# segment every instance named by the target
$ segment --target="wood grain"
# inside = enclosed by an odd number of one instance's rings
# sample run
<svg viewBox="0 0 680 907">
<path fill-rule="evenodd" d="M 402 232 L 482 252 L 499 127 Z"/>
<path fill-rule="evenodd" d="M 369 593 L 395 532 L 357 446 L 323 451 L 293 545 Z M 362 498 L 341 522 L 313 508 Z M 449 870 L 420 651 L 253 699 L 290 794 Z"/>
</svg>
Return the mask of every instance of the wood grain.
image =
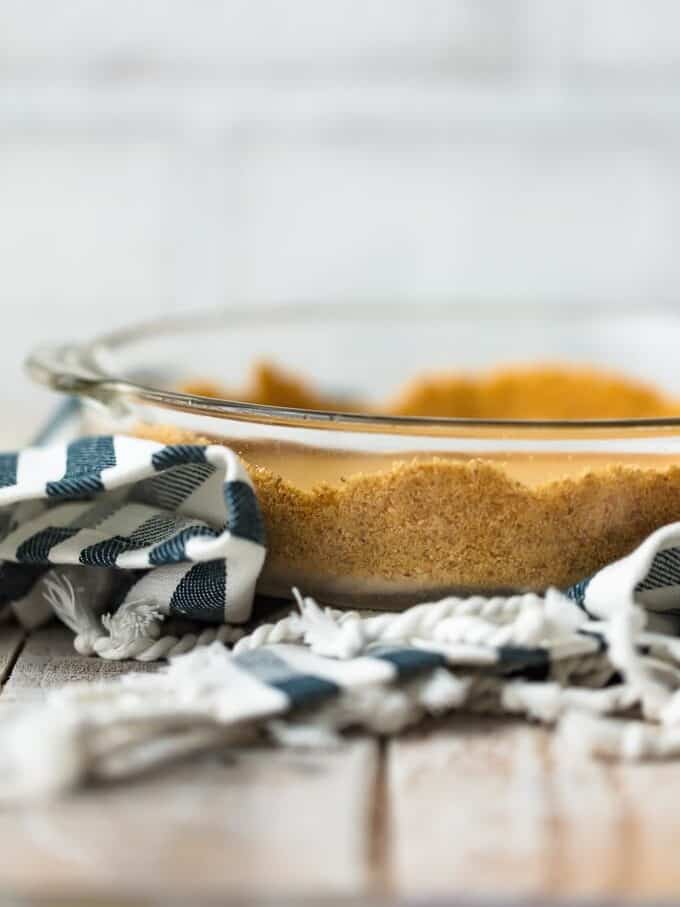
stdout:
<svg viewBox="0 0 680 907">
<path fill-rule="evenodd" d="M 0 687 L 4 684 L 12 670 L 16 658 L 24 642 L 25 636 L 24 630 L 17 626 L 2 623 L 0 626 Z"/>
<path fill-rule="evenodd" d="M 625 764 L 611 767 L 612 781 L 621 804 L 625 819 L 621 837 L 622 855 L 626 868 L 621 890 L 640 898 L 677 900 L 680 889 L 680 862 L 678 858 L 677 842 L 680 838 L 680 764 L 676 761 L 638 764 Z"/>
<path fill-rule="evenodd" d="M 145 664 L 136 662 L 116 662 L 80 656 L 73 647 L 73 633 L 61 624 L 53 624 L 35 631 L 30 635 L 5 685 L 0 701 L 5 705 L 40 701 L 50 689 L 67 683 L 112 677 L 131 671 L 150 671 L 159 669 L 158 663 Z"/>
<path fill-rule="evenodd" d="M 543 739 L 546 770 L 546 788 L 550 804 L 551 822 L 550 829 L 549 872 L 546 888 L 552 894 L 567 897 L 608 897 L 630 893 L 631 873 L 631 818 L 623 803 L 614 767 L 607 763 L 589 758 L 566 747 L 548 730 Z"/>
<path fill-rule="evenodd" d="M 370 843 L 372 796 L 377 763 L 377 743 L 360 739 L 329 751 L 295 752 L 268 747 L 243 749 L 198 759 L 155 777 L 116 787 L 88 791 L 61 802 L 0 812 L 0 890 L 9 889 L 32 896 L 81 894 L 104 896 L 145 893 L 181 896 L 346 896 L 362 894 L 370 884 Z M 18 660 L 0 701 L 17 705 L 37 700 L 58 683 L 119 674 L 132 666 L 83 658 L 72 651 L 72 634 L 55 626 L 32 634 Z M 150 666 L 134 665 L 135 669 L 150 670 Z"/>
<path fill-rule="evenodd" d="M 592 760 L 560 747 L 558 739 L 552 739 L 549 748 L 549 781 L 553 818 L 551 892 L 571 897 L 598 897 L 643 900 L 676 898 L 680 885 L 680 864 L 677 858 L 677 842 L 680 837 L 680 765 L 677 761 L 637 763 L 610 763 Z"/>
<path fill-rule="evenodd" d="M 402 895 L 425 897 L 469 894 L 531 896 L 545 891 L 548 884 L 550 813 L 542 748 L 543 731 L 517 724 L 501 724 L 492 720 L 456 718 L 430 731 L 411 734 L 388 745 L 387 781 L 389 804 L 389 872 L 393 888 Z"/>
<path fill-rule="evenodd" d="M 357 895 L 366 889 L 368 874 L 368 807 L 375 764 L 375 748 L 371 741 L 360 741 L 328 753 L 298 754 L 282 751 L 245 750 L 219 758 L 202 759 L 150 781 L 128 784 L 123 788 L 91 791 L 57 804 L 0 814 L 0 880 L 2 887 L 34 895 L 85 892 L 90 894 L 169 893 L 190 896 Z"/>
<path fill-rule="evenodd" d="M 677 841 L 680 836 L 680 763 L 612 764 L 596 761 L 564 748 L 549 730 L 490 721 L 457 719 L 435 729 L 392 742 L 388 749 L 388 778 L 389 818 L 388 876 L 395 891 L 402 895 L 500 895 L 564 898 L 650 899 L 675 897 L 680 886 L 680 864 L 677 859 Z"/>
<path fill-rule="evenodd" d="M 680 763 L 619 765 L 593 761 L 565 748 L 550 730 L 510 721 L 454 717 L 381 745 L 368 738 L 355 738 L 337 749 L 305 752 L 250 746 L 199 758 L 132 784 L 93 789 L 58 803 L 0 811 L 0 890 L 11 889 L 28 896 L 102 897 L 138 896 L 192 898 L 267 898 L 273 903 L 300 898 L 358 898 L 390 894 L 400 898 L 543 898 L 654 899 L 674 896 L 680 886 L 676 847 L 680 832 Z M 0 642 L 0 678 L 12 670 L 0 698 L 0 708 L 34 702 L 58 684 L 119 674 L 127 670 L 155 670 L 157 666 L 105 662 L 76 655 L 70 632 L 56 625 L 31 634 L 22 649 L 23 632 L 6 628 Z"/>
</svg>

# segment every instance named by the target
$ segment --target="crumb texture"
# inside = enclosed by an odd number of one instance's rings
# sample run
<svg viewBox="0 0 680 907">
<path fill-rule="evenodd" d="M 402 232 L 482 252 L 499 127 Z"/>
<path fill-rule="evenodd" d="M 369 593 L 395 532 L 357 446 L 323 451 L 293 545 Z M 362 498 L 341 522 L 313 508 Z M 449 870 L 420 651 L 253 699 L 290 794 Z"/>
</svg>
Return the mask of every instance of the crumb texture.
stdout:
<svg viewBox="0 0 680 907">
<path fill-rule="evenodd" d="M 304 378 L 289 373 L 268 361 L 254 364 L 248 383 L 240 389 L 227 389 L 212 381 L 190 381 L 181 386 L 184 391 L 207 397 L 221 397 L 268 405 L 317 410 L 335 410 L 399 415 L 474 418 L 538 419 L 604 419 L 659 417 L 680 414 L 680 402 L 641 382 L 617 374 L 591 368 L 557 365 L 512 366 L 480 374 L 440 373 L 420 375 L 411 380 L 390 399 L 372 406 L 357 399 L 337 398 L 323 394 Z"/>
<path fill-rule="evenodd" d="M 268 534 L 267 570 L 393 583 L 422 584 L 423 588 L 445 587 L 475 589 L 514 588 L 542 590 L 550 585 L 565 587 L 629 552 L 657 527 L 677 519 L 680 509 L 680 466 L 647 467 L 611 464 L 531 486 L 512 478 L 503 466 L 481 458 L 459 461 L 429 456 L 397 461 L 371 472 L 354 472 L 333 483 L 322 481 L 303 488 L 286 477 L 285 454 L 281 453 L 281 469 L 261 464 L 252 449 L 241 451 L 261 503 Z M 134 434 L 166 443 L 230 443 L 228 439 L 209 438 L 167 426 L 139 425 Z"/>
</svg>

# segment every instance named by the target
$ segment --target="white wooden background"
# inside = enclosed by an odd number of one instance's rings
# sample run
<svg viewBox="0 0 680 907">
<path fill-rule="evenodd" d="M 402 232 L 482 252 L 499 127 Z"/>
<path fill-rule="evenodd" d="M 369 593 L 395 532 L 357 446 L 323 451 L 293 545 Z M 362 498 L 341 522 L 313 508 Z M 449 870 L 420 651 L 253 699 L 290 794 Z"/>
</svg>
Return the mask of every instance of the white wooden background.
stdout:
<svg viewBox="0 0 680 907">
<path fill-rule="evenodd" d="M 4 421 L 47 405 L 18 371 L 26 349 L 47 338 L 82 336 L 140 317 L 232 300 L 270 301 L 287 298 L 459 296 L 544 299 L 556 305 L 574 300 L 676 301 L 680 296 L 680 93 L 680 5 L 672 0 L 196 0 L 70 0 L 0 0 L 0 300 L 2 319 L 1 381 Z"/>
</svg>

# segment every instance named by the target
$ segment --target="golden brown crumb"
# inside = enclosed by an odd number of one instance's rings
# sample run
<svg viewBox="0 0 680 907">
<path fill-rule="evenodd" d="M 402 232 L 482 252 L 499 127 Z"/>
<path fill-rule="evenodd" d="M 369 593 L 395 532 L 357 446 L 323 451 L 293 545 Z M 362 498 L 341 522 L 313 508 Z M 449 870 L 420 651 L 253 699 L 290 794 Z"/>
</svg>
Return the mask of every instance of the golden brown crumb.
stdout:
<svg viewBox="0 0 680 907">
<path fill-rule="evenodd" d="M 563 477 L 529 483 L 511 478 L 505 465 L 478 458 L 464 461 L 428 456 L 384 465 L 372 471 L 348 473 L 334 482 L 318 481 L 306 488 L 286 477 L 285 454 L 279 451 L 281 466 L 258 465 L 257 447 L 239 450 L 251 475 L 263 510 L 268 536 L 268 555 L 263 580 L 270 590 L 279 577 L 310 578 L 305 588 L 314 593 L 314 577 L 325 577 L 326 600 L 342 604 L 342 596 L 332 593 L 334 577 L 339 584 L 399 584 L 426 591 L 507 589 L 516 588 L 541 590 L 550 585 L 565 587 L 629 552 L 655 528 L 676 519 L 680 510 L 680 467 L 665 462 L 659 466 L 613 465 L 606 463 L 567 475 L 566 459 Z M 166 443 L 217 441 L 171 427 L 139 426 L 134 434 Z"/>
<path fill-rule="evenodd" d="M 261 504 L 268 533 L 268 554 L 263 579 L 265 589 L 283 592 L 290 580 L 304 582 L 307 591 L 322 593 L 328 601 L 340 603 L 353 581 L 359 593 L 372 587 L 429 591 L 565 587 L 629 552 L 655 528 L 676 519 L 680 511 L 680 465 L 661 455 L 642 458 L 619 456 L 614 464 L 601 455 L 514 456 L 458 459 L 423 454 L 406 459 L 393 456 L 313 451 L 258 442 L 209 439 L 169 427 L 140 426 L 136 434 L 164 442 L 228 443 L 236 448 L 251 474 Z M 477 376 L 451 373 L 419 376 L 375 411 L 401 415 L 480 418 L 541 419 L 626 418 L 664 416 L 680 412 L 679 403 L 638 381 L 588 368 L 549 365 L 505 368 Z M 304 380 L 262 362 L 254 369 L 248 386 L 233 396 L 258 403 L 312 409 L 348 409 L 347 404 L 319 394 Z M 192 384 L 191 390 L 210 396 L 231 396 L 213 383 Z"/>
<path fill-rule="evenodd" d="M 642 383 L 614 374 L 593 369 L 546 365 L 525 367 L 510 367 L 477 376 L 437 374 L 416 378 L 407 385 L 387 407 L 387 411 L 395 414 L 452 417 L 523 419 L 597 419 L 657 417 L 680 412 L 680 406 L 656 390 Z"/>
<path fill-rule="evenodd" d="M 234 398 L 255 403 L 306 409 L 378 412 L 390 415 L 522 419 L 550 419 L 637 418 L 666 416 L 680 413 L 680 403 L 641 382 L 612 373 L 585 367 L 546 365 L 514 366 L 476 375 L 441 373 L 417 376 L 390 400 L 375 406 L 358 406 L 317 392 L 310 383 L 269 363 L 261 362 L 254 367 L 248 384 L 240 390 L 230 391 L 212 382 L 193 381 L 183 386 L 185 391 L 205 396 Z"/>
<path fill-rule="evenodd" d="M 317 393 L 306 381 L 267 362 L 257 362 L 252 368 L 248 384 L 240 390 L 229 390 L 212 381 L 194 380 L 184 383 L 181 388 L 185 392 L 208 397 L 234 399 L 252 403 L 293 408 L 317 410 L 332 410 L 353 408 L 346 400 L 340 401 L 335 398 Z"/>
</svg>

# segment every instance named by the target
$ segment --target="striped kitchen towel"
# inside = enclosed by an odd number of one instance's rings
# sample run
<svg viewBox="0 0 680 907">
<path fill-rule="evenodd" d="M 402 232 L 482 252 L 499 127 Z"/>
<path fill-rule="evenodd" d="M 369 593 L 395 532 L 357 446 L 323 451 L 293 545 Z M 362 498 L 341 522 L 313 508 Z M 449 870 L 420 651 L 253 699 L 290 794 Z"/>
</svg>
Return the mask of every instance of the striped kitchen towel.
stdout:
<svg viewBox="0 0 680 907">
<path fill-rule="evenodd" d="M 298 610 L 273 623 L 261 623 L 230 649 L 219 641 L 171 658 L 168 665 L 152 673 L 128 673 L 104 682 L 72 684 L 50 693 L 46 702 L 9 715 L 0 726 L 0 798 L 11 800 L 60 795 L 89 782 L 119 781 L 174 759 L 262 737 L 291 746 L 335 746 L 346 728 L 361 728 L 380 735 L 396 733 L 426 717 L 457 711 L 516 715 L 558 726 L 562 744 L 606 759 L 680 756 L 680 637 L 645 626 L 645 612 L 627 596 L 612 596 L 608 614 L 597 620 L 572 599 L 552 589 L 545 597 L 530 594 L 505 598 L 451 598 L 419 605 L 399 614 L 363 614 L 322 609 L 311 599 L 298 598 Z"/>
<path fill-rule="evenodd" d="M 98 684 L 72 684 L 51 694 L 47 705 L 28 709 L 0 727 L 0 784 L 10 796 L 60 792 L 84 782 L 135 773 L 139 765 L 225 744 L 257 731 L 291 744 L 329 744 L 343 728 L 358 726 L 379 734 L 394 733 L 426 716 L 459 709 L 520 715 L 559 725 L 568 743 L 605 757 L 680 756 L 680 522 L 657 530 L 632 553 L 565 591 L 493 597 L 450 597 L 395 613 L 366 613 L 325 608 L 295 592 L 297 602 L 271 621 L 253 601 L 256 582 L 266 555 L 261 513 L 248 475 L 235 453 L 220 445 L 165 445 L 133 438 L 104 436 L 74 440 L 0 456 L 0 602 L 29 627 L 55 612 L 74 632 L 77 651 L 109 658 L 168 659 L 168 665 L 153 673 L 132 673 Z M 193 629 L 183 635 L 166 632 L 169 620 L 190 619 Z M 116 740 L 111 761 L 105 741 Z M 238 627 L 249 620 L 250 633 Z"/>
<path fill-rule="evenodd" d="M 172 615 L 209 624 L 242 623 L 250 617 L 255 585 L 265 557 L 264 532 L 259 506 L 248 474 L 233 451 L 218 445 L 165 445 L 129 437 L 97 436 L 0 455 L 0 607 L 13 610 L 23 625 L 34 626 L 51 614 L 50 605 L 77 634 L 77 649 L 117 657 L 133 657 L 157 637 L 162 619 Z"/>
</svg>

